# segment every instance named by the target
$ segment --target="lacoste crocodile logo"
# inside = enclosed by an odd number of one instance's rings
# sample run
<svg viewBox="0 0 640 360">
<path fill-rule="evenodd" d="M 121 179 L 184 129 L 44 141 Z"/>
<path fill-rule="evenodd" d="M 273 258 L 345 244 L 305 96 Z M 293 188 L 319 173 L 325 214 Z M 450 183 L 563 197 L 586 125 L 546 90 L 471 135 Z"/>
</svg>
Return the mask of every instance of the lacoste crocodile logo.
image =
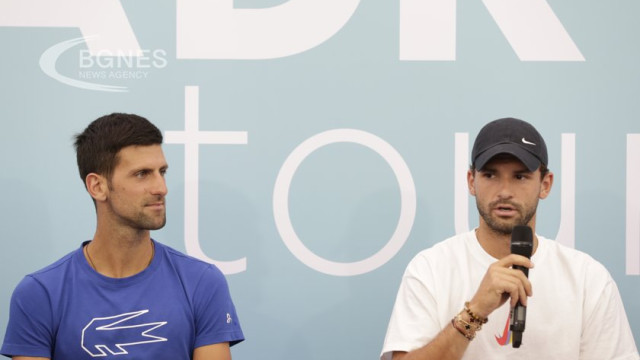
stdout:
<svg viewBox="0 0 640 360">
<path fill-rule="evenodd" d="M 100 317 L 92 319 L 85 327 L 82 332 L 82 336 L 81 345 L 84 350 L 93 357 L 103 357 L 108 356 L 108 353 L 112 355 L 123 355 L 129 352 L 124 348 L 144 344 L 167 341 L 165 338 L 148 334 L 152 331 L 167 324 L 167 322 L 156 322 L 140 324 L 136 323 L 132 324 L 129 320 L 131 320 L 149 312 L 149 310 L 141 310 L 139 311 L 106 317 Z"/>
</svg>

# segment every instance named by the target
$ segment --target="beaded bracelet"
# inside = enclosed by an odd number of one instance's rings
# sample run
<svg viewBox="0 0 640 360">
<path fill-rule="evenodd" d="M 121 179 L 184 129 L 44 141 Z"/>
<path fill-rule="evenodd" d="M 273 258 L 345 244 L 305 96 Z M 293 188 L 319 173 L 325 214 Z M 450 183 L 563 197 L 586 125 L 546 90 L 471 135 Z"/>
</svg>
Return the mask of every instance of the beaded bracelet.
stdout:
<svg viewBox="0 0 640 360">
<path fill-rule="evenodd" d="M 486 323 L 488 322 L 488 318 L 483 318 L 476 315 L 469 309 L 469 301 L 466 301 L 464 305 L 464 310 L 470 317 L 471 322 L 477 323 L 481 325 Z"/>
<path fill-rule="evenodd" d="M 452 326 L 457 330 L 470 341 L 474 339 L 477 331 L 481 330 L 483 324 L 485 324 L 488 322 L 488 318 L 483 318 L 478 316 L 472 312 L 469 308 L 469 302 L 467 301 L 464 305 L 464 309 L 459 312 L 451 321 Z M 467 313 L 469 317 L 469 322 L 465 321 L 462 316 L 463 313 Z"/>
</svg>

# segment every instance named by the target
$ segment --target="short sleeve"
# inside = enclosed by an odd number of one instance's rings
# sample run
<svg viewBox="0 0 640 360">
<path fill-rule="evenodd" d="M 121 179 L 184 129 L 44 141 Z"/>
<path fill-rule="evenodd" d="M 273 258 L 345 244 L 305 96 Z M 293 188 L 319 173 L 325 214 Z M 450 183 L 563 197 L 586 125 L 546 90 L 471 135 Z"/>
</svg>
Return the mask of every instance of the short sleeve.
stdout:
<svg viewBox="0 0 640 360">
<path fill-rule="evenodd" d="M 619 360 L 635 360 L 640 359 L 617 286 L 605 268 L 599 264 L 593 264 L 594 268 L 598 271 L 598 275 L 590 276 L 590 279 L 603 279 L 604 284 L 595 292 L 586 297 L 589 301 L 585 302 L 583 331 L 581 341 L 580 360 L 614 359 Z"/>
<path fill-rule="evenodd" d="M 240 324 L 235 307 L 232 301 L 226 279 L 220 270 L 211 265 L 204 270 L 201 277 L 194 291 L 194 296 L 193 300 L 195 315 L 196 333 L 195 348 L 216 343 L 229 342 L 231 346 L 244 340 L 244 336 Z"/>
<path fill-rule="evenodd" d="M 431 278 L 429 267 L 420 256 L 416 256 L 409 264 L 403 276 L 392 313 L 381 355 L 382 360 L 391 359 L 392 351 L 410 351 L 425 345 L 438 335 L 441 330 L 437 314 L 437 302 L 427 284 L 432 283 L 429 279 Z"/>
<path fill-rule="evenodd" d="M 10 302 L 9 319 L 3 344 L 0 353 L 6 356 L 27 356 L 52 358 L 51 352 L 53 347 L 53 316 L 49 296 L 45 289 L 37 280 L 30 276 L 26 276 L 18 285 L 14 291 Z"/>
</svg>

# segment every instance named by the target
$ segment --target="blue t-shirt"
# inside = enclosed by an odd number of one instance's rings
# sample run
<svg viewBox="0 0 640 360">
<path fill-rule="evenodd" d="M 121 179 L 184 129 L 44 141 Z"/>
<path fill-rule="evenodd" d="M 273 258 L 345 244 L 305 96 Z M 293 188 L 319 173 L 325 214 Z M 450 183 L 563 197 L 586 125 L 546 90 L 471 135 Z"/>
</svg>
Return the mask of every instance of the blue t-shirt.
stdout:
<svg viewBox="0 0 640 360">
<path fill-rule="evenodd" d="M 0 351 L 3 355 L 45 357 L 55 360 L 77 360 L 99 358 L 123 360 L 138 359 L 169 359 L 173 360 L 192 359 L 194 348 L 215 343 L 228 342 L 232 345 L 245 339 L 224 276 L 215 266 L 183 254 L 154 240 L 155 254 L 150 264 L 144 271 L 128 278 L 111 278 L 100 275 L 89 266 L 81 248 L 71 253 L 49 266 L 24 278 L 15 289 L 11 300 L 9 321 L 3 345 Z"/>
</svg>

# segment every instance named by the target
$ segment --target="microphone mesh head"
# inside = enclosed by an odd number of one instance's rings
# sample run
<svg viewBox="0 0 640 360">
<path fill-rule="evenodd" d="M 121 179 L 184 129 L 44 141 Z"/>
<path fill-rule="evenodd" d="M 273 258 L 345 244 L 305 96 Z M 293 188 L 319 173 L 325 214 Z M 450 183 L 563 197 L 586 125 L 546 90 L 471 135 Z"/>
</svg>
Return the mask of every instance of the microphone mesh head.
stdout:
<svg viewBox="0 0 640 360">
<path fill-rule="evenodd" d="M 512 241 L 514 240 L 528 242 L 532 242 L 533 238 L 532 230 L 529 226 L 523 225 L 518 225 L 513 228 L 512 233 Z"/>
<path fill-rule="evenodd" d="M 528 226 L 523 226 L 519 225 L 514 227 L 512 232 L 511 241 L 511 252 L 520 255 L 530 258 L 532 253 L 533 243 L 533 236 L 532 229 Z"/>
</svg>

